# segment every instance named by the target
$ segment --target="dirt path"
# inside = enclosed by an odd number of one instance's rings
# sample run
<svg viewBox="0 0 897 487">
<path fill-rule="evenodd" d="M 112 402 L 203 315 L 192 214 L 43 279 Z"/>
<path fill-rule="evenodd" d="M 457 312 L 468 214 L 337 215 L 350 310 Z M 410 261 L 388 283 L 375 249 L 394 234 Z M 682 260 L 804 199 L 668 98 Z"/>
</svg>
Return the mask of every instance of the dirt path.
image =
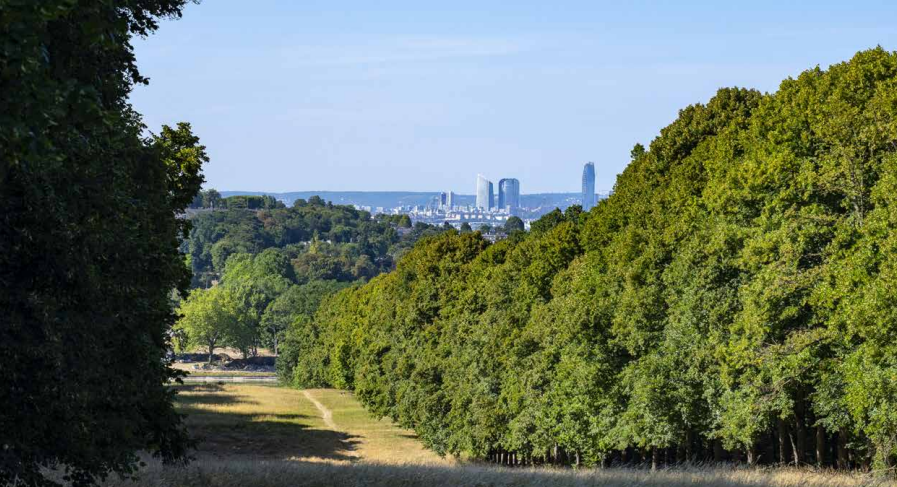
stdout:
<svg viewBox="0 0 897 487">
<path fill-rule="evenodd" d="M 316 408 L 320 411 L 322 415 L 322 419 L 327 427 L 335 431 L 339 430 L 336 424 L 332 419 L 332 412 L 310 394 L 307 390 L 303 390 L 302 392 L 305 398 L 312 402 Z"/>
</svg>

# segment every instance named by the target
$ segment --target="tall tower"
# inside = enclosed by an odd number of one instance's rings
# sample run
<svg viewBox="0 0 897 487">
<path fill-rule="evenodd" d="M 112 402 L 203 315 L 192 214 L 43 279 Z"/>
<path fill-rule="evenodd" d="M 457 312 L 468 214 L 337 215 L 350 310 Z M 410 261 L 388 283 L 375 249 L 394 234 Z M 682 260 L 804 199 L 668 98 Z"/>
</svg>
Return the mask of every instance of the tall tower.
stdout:
<svg viewBox="0 0 897 487">
<path fill-rule="evenodd" d="M 517 209 L 519 208 L 520 194 L 520 185 L 518 180 L 513 178 L 500 179 L 499 184 L 498 209 L 503 210 L 507 209 L 512 214 L 516 213 Z"/>
<path fill-rule="evenodd" d="M 594 163 L 589 162 L 584 166 L 582 178 L 582 205 L 583 211 L 588 211 L 596 205 L 595 180 L 596 177 L 595 172 Z"/>
<path fill-rule="evenodd" d="M 478 175 L 477 180 L 476 207 L 486 210 L 489 210 L 493 205 L 494 201 L 493 186 L 492 182 L 487 179 L 482 175 Z"/>
<path fill-rule="evenodd" d="M 487 210 L 492 211 L 495 207 L 495 195 L 493 182 L 489 181 L 488 184 L 488 206 Z"/>
<path fill-rule="evenodd" d="M 446 206 L 448 210 L 450 210 L 454 208 L 456 197 L 455 198 L 455 193 L 450 191 L 447 196 L 446 201 Z"/>
</svg>

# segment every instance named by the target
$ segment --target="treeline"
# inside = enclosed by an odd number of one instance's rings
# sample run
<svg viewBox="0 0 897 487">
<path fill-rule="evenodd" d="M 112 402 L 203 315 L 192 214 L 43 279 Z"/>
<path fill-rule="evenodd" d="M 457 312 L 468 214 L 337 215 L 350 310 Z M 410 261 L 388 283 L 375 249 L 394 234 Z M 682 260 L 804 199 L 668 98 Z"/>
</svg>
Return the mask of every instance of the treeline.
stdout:
<svg viewBox="0 0 897 487">
<path fill-rule="evenodd" d="M 262 346 L 277 354 L 288 326 L 300 327 L 310 320 L 324 298 L 356 282 L 365 283 L 376 275 L 393 270 L 395 260 L 410 249 L 419 238 L 440 234 L 446 229 L 419 223 L 413 226 L 407 215 L 372 218 L 369 213 L 346 206 L 334 205 L 317 197 L 296 201 L 292 208 L 277 207 L 259 211 L 233 208 L 231 196 L 215 207 L 228 210 L 200 213 L 191 219 L 192 230 L 182 245 L 194 274 L 194 289 L 178 308 L 179 320 L 173 332 L 174 345 L 178 352 L 200 348 L 208 352 L 210 362 L 217 347 L 232 347 L 241 351 L 244 357 L 255 355 Z"/>
<path fill-rule="evenodd" d="M 897 55 L 877 48 L 824 71 L 816 68 L 784 82 L 773 95 L 746 89 L 722 89 L 705 105 L 688 106 L 646 149 L 638 144 L 612 195 L 587 214 L 577 208 L 548 215 L 525 232 L 490 246 L 479 234 L 449 232 L 419 242 L 393 272 L 327 299 L 312 319 L 288 330 L 281 376 L 296 386 L 330 386 L 352 389 L 371 411 L 411 428 L 435 451 L 512 463 L 551 462 L 593 465 L 611 462 L 711 460 L 828 465 L 844 468 L 889 467 L 897 454 L 897 152 Z"/>
<path fill-rule="evenodd" d="M 442 230 L 422 223 L 400 236 L 398 229 L 404 225 L 394 217 L 381 216 L 374 220 L 368 212 L 355 210 L 352 206 L 334 205 L 315 196 L 307 200 L 296 200 L 291 208 L 283 207 L 282 203 L 255 211 L 232 204 L 234 199 L 257 198 L 271 198 L 234 196 L 219 201 L 217 208 L 228 208 L 223 211 L 200 212 L 191 219 L 192 229 L 189 237 L 182 246 L 194 274 L 194 287 L 210 287 L 224 272 L 229 256 L 240 253 L 257 254 L 268 248 L 278 248 L 291 261 L 300 282 L 319 280 L 333 280 L 344 282 L 366 279 L 393 269 L 395 259 L 423 235 L 437 233 Z M 406 227 L 412 227 L 409 219 Z"/>
</svg>

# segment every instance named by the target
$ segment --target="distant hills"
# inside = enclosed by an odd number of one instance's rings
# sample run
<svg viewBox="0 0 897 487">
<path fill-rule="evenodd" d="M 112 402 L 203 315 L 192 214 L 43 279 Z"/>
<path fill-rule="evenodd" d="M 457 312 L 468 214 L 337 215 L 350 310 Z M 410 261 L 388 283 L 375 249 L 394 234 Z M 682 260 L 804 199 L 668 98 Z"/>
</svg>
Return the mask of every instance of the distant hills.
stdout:
<svg viewBox="0 0 897 487">
<path fill-rule="evenodd" d="M 317 195 L 326 200 L 336 204 L 391 208 L 403 206 L 427 205 L 434 197 L 438 197 L 439 192 L 365 191 L 304 191 L 279 193 L 246 191 L 220 191 L 223 197 L 242 195 L 269 195 L 290 205 L 297 199 L 307 199 L 312 196 Z M 552 209 L 556 207 L 563 209 L 574 204 L 580 204 L 581 198 L 580 193 L 537 193 L 521 195 L 521 206 L 528 208 L 543 208 Z M 475 195 L 464 195 L 456 193 L 456 204 L 462 206 L 473 205 L 475 201 Z"/>
</svg>

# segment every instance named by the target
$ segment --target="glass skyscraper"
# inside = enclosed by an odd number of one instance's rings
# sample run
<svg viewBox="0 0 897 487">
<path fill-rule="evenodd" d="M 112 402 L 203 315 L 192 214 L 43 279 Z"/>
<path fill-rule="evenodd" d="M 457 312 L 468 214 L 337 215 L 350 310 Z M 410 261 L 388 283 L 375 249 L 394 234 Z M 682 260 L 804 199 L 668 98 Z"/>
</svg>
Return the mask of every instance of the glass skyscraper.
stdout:
<svg viewBox="0 0 897 487">
<path fill-rule="evenodd" d="M 499 181 L 498 204 L 498 209 L 503 210 L 507 209 L 512 214 L 516 212 L 520 205 L 520 185 L 518 180 L 513 178 L 506 178 Z"/>
<path fill-rule="evenodd" d="M 595 206 L 596 202 L 595 181 L 596 177 L 594 163 L 590 162 L 584 165 L 582 180 L 582 207 L 584 211 L 588 211 Z"/>
<path fill-rule="evenodd" d="M 477 180 L 476 207 L 486 210 L 490 210 L 494 205 L 494 190 L 493 183 L 487 179 L 482 175 L 478 175 Z"/>
</svg>

